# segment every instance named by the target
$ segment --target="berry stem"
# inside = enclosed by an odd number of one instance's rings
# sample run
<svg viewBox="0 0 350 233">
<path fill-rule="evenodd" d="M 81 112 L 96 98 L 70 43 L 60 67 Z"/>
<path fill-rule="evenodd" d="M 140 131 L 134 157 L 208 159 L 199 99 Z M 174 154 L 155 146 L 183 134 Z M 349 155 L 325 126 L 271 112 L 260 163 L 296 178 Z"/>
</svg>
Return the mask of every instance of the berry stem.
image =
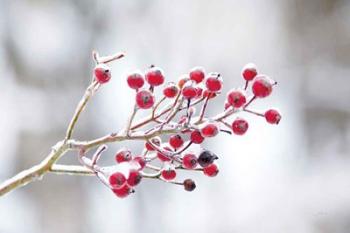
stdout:
<svg viewBox="0 0 350 233">
<path fill-rule="evenodd" d="M 202 122 L 205 112 L 205 110 L 206 110 L 209 99 L 210 98 L 209 95 L 205 98 L 205 101 L 202 107 L 200 112 L 200 116 L 197 122 L 195 123 L 197 124 Z"/>
<path fill-rule="evenodd" d="M 244 111 L 258 116 L 265 117 L 264 114 L 256 112 L 251 110 L 245 109 L 242 110 Z"/>
</svg>

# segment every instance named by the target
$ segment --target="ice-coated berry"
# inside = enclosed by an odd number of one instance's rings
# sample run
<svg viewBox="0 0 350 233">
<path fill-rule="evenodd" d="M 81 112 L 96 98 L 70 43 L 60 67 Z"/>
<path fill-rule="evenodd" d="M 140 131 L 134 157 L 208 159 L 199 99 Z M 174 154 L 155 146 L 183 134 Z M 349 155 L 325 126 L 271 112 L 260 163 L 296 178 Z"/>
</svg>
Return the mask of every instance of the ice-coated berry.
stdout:
<svg viewBox="0 0 350 233">
<path fill-rule="evenodd" d="M 217 175 L 219 171 L 217 165 L 214 163 L 213 163 L 209 165 L 208 166 L 203 168 L 203 172 L 206 176 L 213 177 Z"/>
<path fill-rule="evenodd" d="M 218 126 L 214 123 L 208 123 L 204 125 L 205 126 L 201 128 L 201 135 L 206 138 L 209 137 L 213 137 L 217 135 L 219 131 Z"/>
<path fill-rule="evenodd" d="M 176 175 L 176 172 L 174 168 L 165 168 L 167 169 L 163 169 L 161 172 L 161 176 L 166 180 L 171 180 L 175 179 Z"/>
<path fill-rule="evenodd" d="M 169 83 L 168 83 L 166 87 L 163 89 L 163 93 L 165 97 L 169 98 L 173 98 L 178 94 L 179 90 L 179 89 L 176 85 L 175 83 L 171 82 Z"/>
<path fill-rule="evenodd" d="M 240 108 L 241 107 L 246 103 L 246 99 L 245 94 L 243 91 L 239 90 L 231 90 L 227 95 L 227 102 L 232 106 L 236 108 Z"/>
<path fill-rule="evenodd" d="M 222 88 L 223 83 L 220 74 L 216 73 L 210 73 L 207 78 L 206 81 L 206 86 L 208 91 L 213 92 L 219 92 Z"/>
<path fill-rule="evenodd" d="M 269 78 L 268 76 L 264 75 L 259 75 L 254 79 L 252 87 L 252 91 L 255 96 L 259 98 L 263 98 L 268 96 L 271 94 L 274 82 L 274 81 Z"/>
<path fill-rule="evenodd" d="M 155 137 L 150 140 L 154 145 L 159 146 L 160 146 L 161 142 L 161 139 L 159 137 Z M 145 146 L 148 151 L 153 151 L 156 149 L 148 142 L 147 143 L 146 141 Z"/>
<path fill-rule="evenodd" d="M 140 90 L 136 95 L 136 103 L 139 108 L 143 109 L 147 109 L 151 108 L 154 104 L 154 97 L 152 93 L 150 91 L 146 90 Z"/>
<path fill-rule="evenodd" d="M 190 138 L 193 143 L 197 144 L 201 144 L 204 140 L 204 138 L 199 130 L 195 130 L 191 132 Z"/>
<path fill-rule="evenodd" d="M 116 162 L 119 163 L 127 161 L 130 161 L 132 158 L 131 151 L 125 148 L 120 149 L 116 154 L 115 157 Z"/>
<path fill-rule="evenodd" d="M 118 188 L 113 188 L 112 190 L 115 195 L 120 198 L 124 198 L 128 196 L 131 192 L 131 188 L 125 183 L 125 184 Z"/>
<path fill-rule="evenodd" d="M 144 79 L 143 75 L 139 72 L 133 72 L 127 76 L 127 82 L 129 87 L 136 90 L 142 88 L 144 84 Z"/>
<path fill-rule="evenodd" d="M 197 84 L 203 81 L 205 77 L 205 73 L 203 68 L 201 67 L 194 67 L 190 72 L 189 77 L 190 75 L 190 79 L 196 82 Z"/>
<path fill-rule="evenodd" d="M 199 165 L 202 167 L 206 167 L 214 162 L 214 160 L 218 159 L 218 158 L 215 154 L 208 150 L 203 150 L 200 154 L 197 160 Z"/>
<path fill-rule="evenodd" d="M 183 87 L 182 91 L 182 95 L 187 99 L 192 99 L 196 97 L 197 95 L 197 90 L 194 86 L 190 85 Z"/>
<path fill-rule="evenodd" d="M 264 115 L 267 122 L 271 124 L 277 124 L 279 123 L 281 119 L 281 115 L 280 114 L 277 110 L 273 109 L 269 109 L 271 110 L 266 111 Z"/>
<path fill-rule="evenodd" d="M 174 135 L 172 135 L 169 140 L 169 145 L 173 147 L 175 149 L 179 148 L 183 145 L 184 141 L 180 135 L 178 134 Z"/>
<path fill-rule="evenodd" d="M 94 69 L 95 80 L 99 83 L 102 84 L 107 83 L 111 78 L 111 72 L 109 67 L 105 64 L 98 64 Z"/>
<path fill-rule="evenodd" d="M 134 186 L 138 185 L 141 181 L 142 177 L 139 171 L 135 169 L 131 169 L 133 170 L 130 170 L 128 180 L 127 178 L 127 183 L 128 185 L 133 187 Z"/>
<path fill-rule="evenodd" d="M 243 78 L 247 81 L 251 81 L 252 80 L 256 77 L 257 73 L 257 69 L 256 65 L 252 63 L 249 63 L 245 65 L 242 70 L 242 74 Z"/>
<path fill-rule="evenodd" d="M 145 73 L 145 78 L 148 83 L 152 86 L 158 86 L 164 83 L 164 77 L 163 72 L 160 68 L 156 67 L 150 67 Z"/>
<path fill-rule="evenodd" d="M 167 146 L 163 148 L 163 152 L 157 152 L 157 155 L 158 159 L 164 162 L 166 161 L 170 161 L 172 159 L 170 159 L 168 154 L 165 152 L 167 151 L 171 152 L 173 150 L 169 147 Z"/>
<path fill-rule="evenodd" d="M 241 135 L 245 134 L 248 129 L 249 126 L 247 121 L 245 119 L 241 118 L 237 118 L 233 121 L 232 125 L 232 129 L 233 133 L 237 135 Z"/>
<path fill-rule="evenodd" d="M 194 190 L 196 187 L 196 186 L 195 182 L 191 179 L 188 179 L 184 180 L 184 184 L 183 182 L 184 188 L 185 190 L 190 192 Z"/>
<path fill-rule="evenodd" d="M 113 188 L 118 188 L 125 184 L 126 182 L 126 178 L 123 173 L 119 172 L 117 172 L 113 173 L 113 174 L 109 176 L 109 183 L 112 187 Z"/>
<path fill-rule="evenodd" d="M 193 169 L 197 166 L 198 162 L 197 163 L 197 158 L 194 154 L 190 153 L 183 155 L 182 165 L 184 168 L 189 169 Z"/>
</svg>

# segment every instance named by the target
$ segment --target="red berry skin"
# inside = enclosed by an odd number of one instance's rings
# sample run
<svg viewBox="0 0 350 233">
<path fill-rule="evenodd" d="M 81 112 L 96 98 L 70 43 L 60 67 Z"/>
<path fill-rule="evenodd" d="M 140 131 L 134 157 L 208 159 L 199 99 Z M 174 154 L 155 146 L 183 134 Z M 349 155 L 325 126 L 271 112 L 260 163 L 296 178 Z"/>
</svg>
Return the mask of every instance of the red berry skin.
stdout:
<svg viewBox="0 0 350 233">
<path fill-rule="evenodd" d="M 251 81 L 252 80 L 256 77 L 257 73 L 257 69 L 256 65 L 252 63 L 249 63 L 245 65 L 242 70 L 242 74 L 243 78 L 247 81 Z"/>
<path fill-rule="evenodd" d="M 268 77 L 264 75 L 257 75 L 253 82 L 252 89 L 253 94 L 257 97 L 262 98 L 266 97 L 270 95 L 272 91 L 273 81 Z"/>
<path fill-rule="evenodd" d="M 244 92 L 239 90 L 231 90 L 227 95 L 227 102 L 231 105 L 236 108 L 239 108 L 243 106 L 246 102 L 246 98 Z"/>
<path fill-rule="evenodd" d="M 192 131 L 190 136 L 191 142 L 197 144 L 201 144 L 204 140 L 204 138 L 199 130 L 194 130 L 196 131 Z"/>
<path fill-rule="evenodd" d="M 133 89 L 137 90 L 143 87 L 144 83 L 144 78 L 142 74 L 138 72 L 136 72 L 129 74 L 127 77 L 127 82 L 129 87 Z"/>
<path fill-rule="evenodd" d="M 127 184 L 132 187 L 136 186 L 137 185 L 141 182 L 142 177 L 139 171 L 134 169 L 130 170 L 128 179 L 127 180 Z"/>
<path fill-rule="evenodd" d="M 239 118 L 235 118 L 237 119 L 233 121 L 232 125 L 232 129 L 233 133 L 237 135 L 241 135 L 245 134 L 248 129 L 249 126 L 248 123 L 245 119 Z"/>
<path fill-rule="evenodd" d="M 189 153 L 189 154 L 184 155 L 182 162 L 182 166 L 187 169 L 193 169 L 197 166 L 198 162 L 197 161 L 197 157 L 193 154 Z"/>
<path fill-rule="evenodd" d="M 280 114 L 277 110 L 273 109 L 269 109 L 271 110 L 266 111 L 264 115 L 267 122 L 271 124 L 277 124 L 279 123 L 281 119 L 281 115 Z"/>
<path fill-rule="evenodd" d="M 227 101 L 225 101 L 224 108 L 226 111 L 229 107 L 233 106 Z"/>
<path fill-rule="evenodd" d="M 113 188 L 112 190 L 115 195 L 120 198 L 124 198 L 128 196 L 131 192 L 131 188 L 125 183 L 124 185 L 119 188 Z"/>
<path fill-rule="evenodd" d="M 198 98 L 202 97 L 203 93 L 203 88 L 199 87 L 195 88 L 197 89 L 197 93 L 196 98 Z"/>
<path fill-rule="evenodd" d="M 146 163 L 146 162 L 144 158 L 140 156 L 138 156 L 134 158 L 133 161 L 137 162 L 140 166 L 139 170 L 141 170 L 145 167 Z"/>
<path fill-rule="evenodd" d="M 131 151 L 124 148 L 121 149 L 116 153 L 115 158 L 116 162 L 119 163 L 127 161 L 130 161 L 132 159 L 131 152 Z"/>
<path fill-rule="evenodd" d="M 111 73 L 110 69 L 107 65 L 103 64 L 98 64 L 94 69 L 95 80 L 99 83 L 102 84 L 107 83 L 111 78 Z"/>
<path fill-rule="evenodd" d="M 148 83 L 152 86 L 158 86 L 163 84 L 165 79 L 163 73 L 161 69 L 157 67 L 153 67 L 149 69 L 148 69 L 145 74 L 145 78 Z"/>
<path fill-rule="evenodd" d="M 219 131 L 219 130 L 216 124 L 212 123 L 210 123 L 206 124 L 201 130 L 201 133 L 204 138 L 211 137 L 213 137 L 217 135 Z"/>
<path fill-rule="evenodd" d="M 115 188 L 119 188 L 126 183 L 126 178 L 123 173 L 119 172 L 116 172 L 111 175 L 110 174 L 109 180 L 109 184 L 112 186 L 113 190 Z"/>
<path fill-rule="evenodd" d="M 136 103 L 139 108 L 143 109 L 147 109 L 151 108 L 154 104 L 155 100 L 153 95 L 150 91 L 146 90 L 141 90 L 143 91 L 139 91 L 136 95 Z"/>
<path fill-rule="evenodd" d="M 219 172 L 218 168 L 216 164 L 213 163 L 209 165 L 208 166 L 203 168 L 203 173 L 207 176 L 211 177 L 215 177 L 218 173 Z"/>
<path fill-rule="evenodd" d="M 181 90 L 187 82 L 188 81 L 190 80 L 188 76 L 187 75 L 183 75 L 181 76 L 180 77 L 178 82 L 178 86 Z"/>
<path fill-rule="evenodd" d="M 166 180 L 171 180 L 175 179 L 176 175 L 176 171 L 174 169 L 168 168 L 170 169 L 165 169 L 161 171 L 161 176 Z"/>
<path fill-rule="evenodd" d="M 222 88 L 222 86 L 223 84 L 219 74 L 215 73 L 214 73 L 210 75 L 209 76 L 206 81 L 206 86 L 208 90 L 208 91 L 213 92 L 219 92 Z"/>
<path fill-rule="evenodd" d="M 189 77 L 190 75 L 190 79 L 196 82 L 197 84 L 202 82 L 203 81 L 205 77 L 205 73 L 203 68 L 199 67 L 194 67 L 190 72 Z"/>
<path fill-rule="evenodd" d="M 179 88 L 174 84 L 176 83 L 168 83 L 168 85 L 163 89 L 163 93 L 165 97 L 169 98 L 173 98 L 178 94 L 179 90 Z"/>
<path fill-rule="evenodd" d="M 163 153 L 159 152 L 157 152 L 157 155 L 158 159 L 164 162 L 166 161 L 170 161 L 171 160 L 168 156 Z M 163 150 L 170 151 L 172 151 L 171 148 L 167 147 L 164 147 Z"/>
<path fill-rule="evenodd" d="M 195 87 L 191 86 L 185 86 L 182 90 L 182 95 L 187 99 L 192 99 L 196 97 L 197 95 L 197 89 Z"/>
<path fill-rule="evenodd" d="M 205 90 L 203 93 L 203 97 L 207 98 L 208 96 L 208 99 L 211 99 L 216 97 L 218 95 L 216 93 L 212 92 L 208 91 L 210 90 Z"/>
<path fill-rule="evenodd" d="M 172 135 L 169 140 L 169 145 L 173 147 L 175 149 L 180 148 L 183 144 L 184 142 L 181 136 L 177 134 L 178 135 Z"/>
<path fill-rule="evenodd" d="M 159 137 L 155 137 L 150 140 L 154 145 L 159 146 L 160 146 L 161 141 Z M 155 149 L 150 143 L 146 142 L 145 144 L 145 148 L 149 151 L 155 151 Z"/>
</svg>

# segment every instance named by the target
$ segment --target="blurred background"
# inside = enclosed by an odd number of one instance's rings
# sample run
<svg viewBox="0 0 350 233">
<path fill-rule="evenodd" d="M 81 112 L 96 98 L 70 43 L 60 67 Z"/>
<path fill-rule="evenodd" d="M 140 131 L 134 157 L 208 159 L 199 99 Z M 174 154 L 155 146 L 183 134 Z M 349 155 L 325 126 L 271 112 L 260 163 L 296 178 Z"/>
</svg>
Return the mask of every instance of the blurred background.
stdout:
<svg viewBox="0 0 350 233">
<path fill-rule="evenodd" d="M 263 119 L 244 115 L 250 122 L 249 132 L 243 137 L 222 135 L 204 144 L 220 156 L 220 174 L 214 178 L 207 178 L 201 174 L 185 173 L 183 177 L 191 177 L 197 181 L 197 189 L 189 194 L 178 186 L 145 179 L 133 194 L 126 199 L 118 199 L 95 178 L 47 175 L 43 179 L 0 198 L 0 233 L 59 233 L 122 232 L 129 233 L 154 232 L 198 232 L 343 233 L 350 231 L 350 0 L 328 0 L 310 1 L 302 0 L 264 1 L 208 0 L 92 1 L 0 0 L 0 6 L 0 159 L 0 182 L 42 160 L 57 141 L 61 140 L 77 103 L 90 80 L 93 67 L 91 52 L 95 48 L 103 55 L 125 50 L 128 56 L 112 65 L 113 79 L 108 85 L 103 86 L 90 103 L 78 123 L 74 137 L 81 140 L 94 138 L 122 129 L 131 111 L 133 92 L 126 87 L 125 74 L 135 69 L 143 70 L 153 63 L 163 68 L 168 80 L 175 80 L 194 66 L 201 65 L 208 71 L 219 71 L 225 80 L 225 91 L 243 85 L 240 70 L 248 62 L 257 63 L 260 72 L 268 74 L 280 83 L 269 98 L 254 102 L 253 108 L 262 111 L 272 107 L 280 109 L 283 114 L 282 122 L 277 126 L 267 124 Z M 101 163 L 106 165 L 113 163 L 114 152 L 122 146 L 128 145 L 138 154 L 142 149 L 141 143 L 113 144 Z M 209 113 L 213 114 L 222 110 L 225 95 L 221 95 L 211 104 Z M 71 164 L 77 163 L 75 154 L 69 154 L 59 162 Z"/>
</svg>

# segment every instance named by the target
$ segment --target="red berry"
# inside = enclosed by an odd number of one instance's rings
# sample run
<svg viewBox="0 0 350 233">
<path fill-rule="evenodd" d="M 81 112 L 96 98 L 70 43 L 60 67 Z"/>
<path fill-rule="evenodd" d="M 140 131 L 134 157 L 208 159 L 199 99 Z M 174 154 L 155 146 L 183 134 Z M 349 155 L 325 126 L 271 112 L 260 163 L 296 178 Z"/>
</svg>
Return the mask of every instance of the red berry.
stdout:
<svg viewBox="0 0 350 233">
<path fill-rule="evenodd" d="M 239 108 L 243 106 L 246 102 L 246 98 L 244 92 L 239 90 L 231 90 L 227 95 L 227 102 L 231 105 L 236 108 Z"/>
<path fill-rule="evenodd" d="M 182 89 L 186 83 L 186 82 L 190 80 L 190 79 L 187 75 L 183 75 L 179 77 L 178 86 L 181 90 Z"/>
<path fill-rule="evenodd" d="M 143 91 L 139 91 L 136 95 L 136 103 L 139 108 L 143 109 L 147 109 L 151 108 L 154 104 L 154 97 L 152 93 L 150 91 L 146 90 L 141 90 Z"/>
<path fill-rule="evenodd" d="M 159 137 L 155 137 L 150 140 L 154 145 L 159 146 L 160 146 L 161 141 Z M 146 149 L 149 151 L 154 151 L 155 149 L 150 143 L 146 142 L 145 145 Z"/>
<path fill-rule="evenodd" d="M 223 86 L 222 80 L 219 74 L 217 73 L 211 73 L 208 77 L 206 81 L 206 85 L 207 89 L 211 92 L 219 92 L 222 88 L 222 84 Z"/>
<path fill-rule="evenodd" d="M 158 86 L 164 83 L 164 77 L 163 73 L 161 69 L 157 67 L 153 67 L 149 69 L 148 69 L 145 74 L 145 78 L 148 83 L 152 86 Z"/>
<path fill-rule="evenodd" d="M 178 135 L 172 135 L 169 140 L 169 145 L 173 147 L 175 149 L 180 148 L 183 144 L 184 142 L 181 136 L 177 134 Z"/>
<path fill-rule="evenodd" d="M 281 115 L 280 114 L 277 110 L 271 109 L 267 111 L 266 111 L 264 115 L 267 122 L 271 124 L 277 124 L 279 123 L 281 119 Z"/>
<path fill-rule="evenodd" d="M 106 83 L 111 79 L 111 73 L 110 69 L 107 65 L 103 64 L 98 64 L 94 69 L 95 80 L 99 83 L 101 84 Z"/>
<path fill-rule="evenodd" d="M 184 155 L 182 162 L 183 167 L 187 169 L 193 169 L 197 166 L 198 162 L 197 161 L 197 157 L 193 154 L 189 153 L 189 154 Z"/>
<path fill-rule="evenodd" d="M 197 95 L 197 89 L 194 87 L 190 85 L 189 86 L 185 86 L 182 90 L 182 95 L 187 99 L 191 99 L 196 97 Z"/>
<path fill-rule="evenodd" d="M 144 82 L 144 78 L 142 74 L 138 72 L 134 72 L 130 74 L 127 77 L 127 82 L 130 88 L 135 89 L 136 89 L 136 90 L 141 88 L 142 86 L 143 88 Z"/>
<path fill-rule="evenodd" d="M 195 81 L 198 85 L 198 83 L 202 82 L 205 77 L 205 73 L 203 69 L 204 68 L 198 67 L 196 67 L 191 70 L 189 75 L 191 80 Z"/>
<path fill-rule="evenodd" d="M 123 148 L 121 149 L 116 153 L 115 158 L 116 162 L 119 163 L 127 161 L 130 161 L 132 157 L 131 155 L 131 151 L 127 149 Z"/>
<path fill-rule="evenodd" d="M 170 159 L 168 154 L 165 153 L 167 152 L 157 152 L 157 155 L 158 159 L 164 162 L 166 161 L 170 161 L 172 159 Z M 172 152 L 170 151 L 172 151 L 171 148 L 166 146 L 166 147 L 163 148 L 163 150 L 168 151 Z"/>
<path fill-rule="evenodd" d="M 247 81 L 250 81 L 254 79 L 257 74 L 257 69 L 256 65 L 252 63 L 249 63 L 245 65 L 242 70 L 242 74 L 243 78 Z"/>
<path fill-rule="evenodd" d="M 203 92 L 203 88 L 199 87 L 196 88 L 197 92 L 196 98 L 198 98 L 202 97 Z"/>
<path fill-rule="evenodd" d="M 127 196 L 131 193 L 131 188 L 125 183 L 124 185 L 119 188 L 113 188 L 112 190 L 116 196 L 120 197 L 118 198 L 123 198 Z"/>
<path fill-rule="evenodd" d="M 248 123 L 245 119 L 239 118 L 235 118 L 237 119 L 233 121 L 232 125 L 232 129 L 233 133 L 235 133 L 237 135 L 241 135 L 245 134 L 248 129 Z"/>
<path fill-rule="evenodd" d="M 213 163 L 209 165 L 208 166 L 203 168 L 203 172 L 206 176 L 213 177 L 217 175 L 219 171 L 217 165 Z"/>
<path fill-rule="evenodd" d="M 140 156 L 138 156 L 134 158 L 133 161 L 137 162 L 140 166 L 139 170 L 141 170 L 145 167 L 146 163 L 146 162 L 144 158 Z"/>
<path fill-rule="evenodd" d="M 128 185 L 133 187 L 134 186 L 138 185 L 141 181 L 142 177 L 139 171 L 137 170 L 132 169 L 131 171 L 130 169 L 128 180 L 127 178 L 127 183 Z"/>
<path fill-rule="evenodd" d="M 192 142 L 196 144 L 201 144 L 204 140 L 204 138 L 199 130 L 196 130 L 192 132 L 191 133 L 190 137 Z"/>
<path fill-rule="evenodd" d="M 217 135 L 219 131 L 219 130 L 216 124 L 213 123 L 209 123 L 207 124 L 201 129 L 201 133 L 203 137 L 213 137 Z"/>
<path fill-rule="evenodd" d="M 113 190 L 115 188 L 119 188 L 126 183 L 126 178 L 123 173 L 119 172 L 116 172 L 111 175 L 110 174 L 109 180 L 109 184 L 112 186 Z"/>
<path fill-rule="evenodd" d="M 171 98 L 175 97 L 178 93 L 179 89 L 178 88 L 175 84 L 176 83 L 170 82 L 172 83 L 168 83 L 167 86 L 163 89 L 163 93 L 167 98 Z"/>
<path fill-rule="evenodd" d="M 255 96 L 261 98 L 263 98 L 268 96 L 271 94 L 273 85 L 274 83 L 268 76 L 262 75 L 258 75 L 254 80 L 252 87 L 252 90 Z"/>
<path fill-rule="evenodd" d="M 193 191 L 196 187 L 196 186 L 195 182 L 191 179 L 186 179 L 183 184 L 184 185 L 184 189 L 187 191 Z"/>
<path fill-rule="evenodd" d="M 216 93 L 212 92 L 208 91 L 210 90 L 205 90 L 203 94 L 203 97 L 207 98 L 208 96 L 208 99 L 211 99 L 216 97 L 218 95 Z"/>
<path fill-rule="evenodd" d="M 176 173 L 175 169 L 171 168 L 165 168 L 167 169 L 163 169 L 161 172 L 161 176 L 166 180 L 171 180 L 175 179 L 176 175 Z"/>
</svg>

